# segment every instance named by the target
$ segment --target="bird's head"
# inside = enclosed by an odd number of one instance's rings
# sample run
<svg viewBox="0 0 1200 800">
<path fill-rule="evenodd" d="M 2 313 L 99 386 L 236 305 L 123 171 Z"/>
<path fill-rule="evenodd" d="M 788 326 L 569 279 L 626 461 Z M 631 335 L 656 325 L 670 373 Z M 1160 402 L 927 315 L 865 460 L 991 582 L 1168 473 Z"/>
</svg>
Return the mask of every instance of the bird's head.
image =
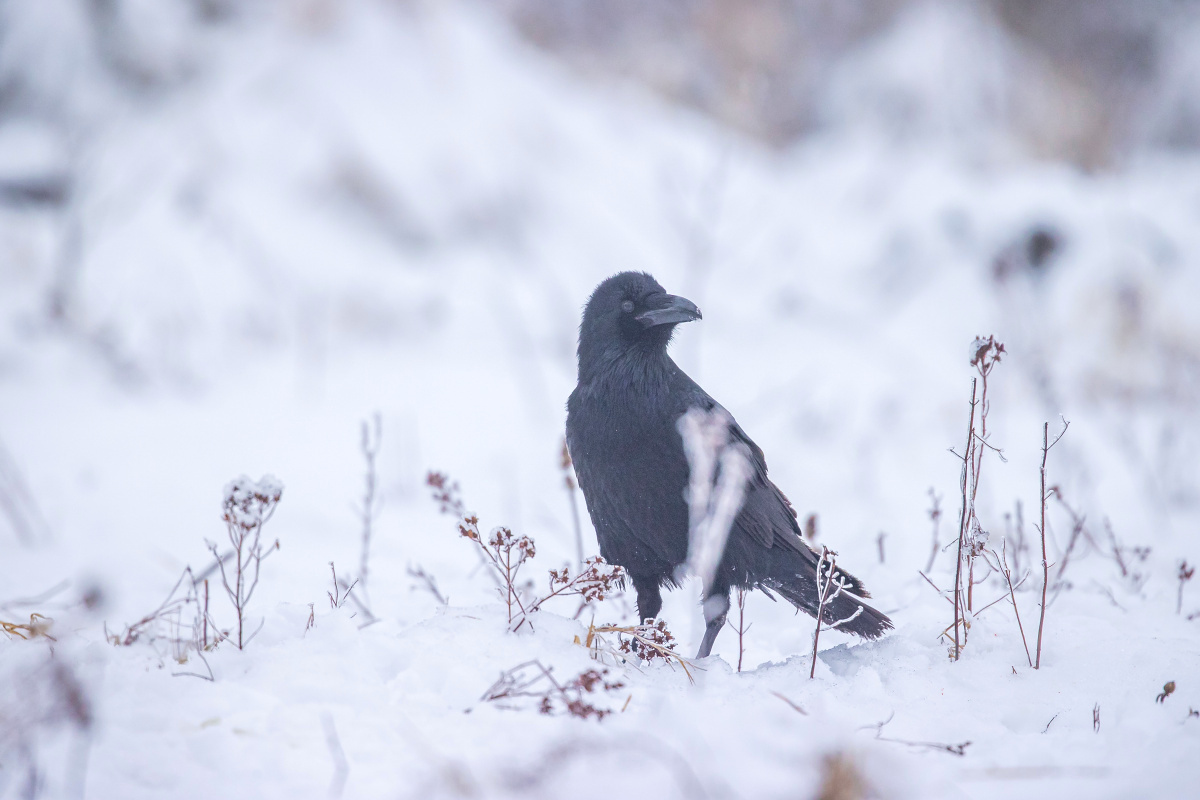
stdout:
<svg viewBox="0 0 1200 800">
<path fill-rule="evenodd" d="M 690 300 L 669 294 L 649 273 L 625 272 L 606 279 L 597 287 L 586 305 L 580 330 L 579 359 L 581 376 L 587 368 L 632 351 L 664 351 L 677 324 L 702 318 L 700 310 Z"/>
</svg>

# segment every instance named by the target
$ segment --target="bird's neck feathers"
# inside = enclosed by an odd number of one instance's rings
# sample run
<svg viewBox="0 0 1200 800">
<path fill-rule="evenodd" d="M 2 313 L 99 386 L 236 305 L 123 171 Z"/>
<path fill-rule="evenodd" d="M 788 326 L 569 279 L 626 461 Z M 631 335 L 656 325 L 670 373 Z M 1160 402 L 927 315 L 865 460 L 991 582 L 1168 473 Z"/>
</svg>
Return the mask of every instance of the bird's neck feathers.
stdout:
<svg viewBox="0 0 1200 800">
<path fill-rule="evenodd" d="M 678 368 L 666 352 L 666 344 L 658 342 L 639 343 L 632 345 L 589 348 L 581 341 L 579 349 L 579 369 L 578 380 L 580 385 L 599 384 L 618 382 L 623 385 L 638 384 L 633 378 L 641 379 L 647 387 L 656 387 L 678 372 Z"/>
</svg>

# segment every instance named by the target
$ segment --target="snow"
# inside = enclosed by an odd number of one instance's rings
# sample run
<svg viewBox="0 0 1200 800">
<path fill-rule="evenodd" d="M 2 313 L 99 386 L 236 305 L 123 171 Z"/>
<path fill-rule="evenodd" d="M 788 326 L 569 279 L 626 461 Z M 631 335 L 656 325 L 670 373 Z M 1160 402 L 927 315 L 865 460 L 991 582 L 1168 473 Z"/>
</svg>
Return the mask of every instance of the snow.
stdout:
<svg viewBox="0 0 1200 800">
<path fill-rule="evenodd" d="M 7 5 L 4 74 L 27 69 L 25 90 L 51 96 L 76 137 L 34 117 L 0 133 L 22 147 L 0 157 L 9 175 L 76 169 L 68 208 L 0 205 L 0 443 L 45 522 L 28 546 L 0 513 L 0 621 L 52 617 L 51 639 L 0 636 L 0 797 L 21 795 L 32 762 L 44 797 L 408 797 L 815 796 L 830 754 L 843 754 L 880 797 L 1189 796 L 1200 777 L 1200 616 L 1200 584 L 1187 584 L 1176 614 L 1179 561 L 1200 562 L 1200 225 L 1200 160 L 1148 151 L 1117 171 L 1093 174 L 1020 158 L 985 134 L 970 152 L 919 131 L 897 142 L 844 105 L 898 81 L 927 99 L 936 54 L 902 68 L 926 24 L 939 42 L 970 26 L 955 14 L 910 14 L 895 36 L 851 63 L 829 130 L 774 152 L 624 85 L 586 82 L 521 42 L 477 3 L 266 4 L 199 33 L 167 10 L 136 18 L 164 35 L 129 56 L 165 82 L 135 100 L 104 69 L 72 4 Z M 674 355 L 762 447 L 776 482 L 893 620 L 897 630 L 875 643 L 823 629 L 815 680 L 808 680 L 813 620 L 759 594 L 749 597 L 743 672 L 732 630 L 689 677 L 674 664 L 605 665 L 625 686 L 594 698 L 615 712 L 599 721 L 480 702 L 502 672 L 535 658 L 566 680 L 598 665 L 581 644 L 592 616 L 573 620 L 576 598 L 555 599 L 516 632 L 477 557 L 422 483 L 430 468 L 452 475 L 483 530 L 502 525 L 538 545 L 521 574 L 543 592 L 547 571 L 575 561 L 574 528 L 559 459 L 579 311 L 597 282 L 622 269 L 645 269 L 706 312 L 677 334 Z M 982 611 L 956 664 L 937 635 L 952 623 L 951 605 L 920 577 L 930 553 L 929 487 L 941 496 L 940 544 L 956 534 L 961 449 L 973 371 L 965 347 L 991 333 L 1008 348 L 989 380 L 989 436 L 1008 461 L 985 451 L 977 509 L 993 547 L 1006 535 L 1011 565 L 1019 500 L 1032 575 L 1017 595 L 1026 637 L 1035 637 L 1040 583 L 1034 550 L 1042 422 L 1072 424 L 1049 458 L 1049 479 L 1089 526 L 1047 611 L 1041 670 L 1031 670 L 1007 600 Z M 184 570 L 211 563 L 204 541 L 222 538 L 222 486 L 241 475 L 279 475 L 258 492 L 283 495 L 263 531 L 281 547 L 266 561 L 249 611 L 265 625 L 243 652 L 224 644 L 206 654 L 212 682 L 163 642 L 116 647 L 105 638 L 158 607 Z M 371 625 L 353 601 L 332 607 L 330 567 L 353 581 L 361 547 L 359 423 L 377 410 L 383 420 L 369 581 L 355 590 L 379 620 Z M 695 581 L 667 596 L 662 616 L 690 655 L 704 631 Z M 1061 242 L 1040 269 L 1015 256 L 1033 228 L 1052 230 Z M 1051 561 L 1061 559 L 1072 521 L 1056 498 L 1048 504 Z M 629 594 L 602 602 L 595 623 L 634 623 Z M 952 585 L 953 556 L 941 552 L 929 577 L 943 589 Z M 974 589 L 980 606 L 1008 593 L 995 574 Z M 711 268 L 688 268 L 698 237 L 709 237 Z M 443 606 L 407 568 L 431 574 L 450 603 Z M 63 316 L 48 319 L 46 295 L 63 285 Z M 214 590 L 211 613 L 228 627 L 230 609 Z M 945 124 L 987 126 L 986 108 Z M 967 746 L 962 755 L 897 741 Z"/>
</svg>

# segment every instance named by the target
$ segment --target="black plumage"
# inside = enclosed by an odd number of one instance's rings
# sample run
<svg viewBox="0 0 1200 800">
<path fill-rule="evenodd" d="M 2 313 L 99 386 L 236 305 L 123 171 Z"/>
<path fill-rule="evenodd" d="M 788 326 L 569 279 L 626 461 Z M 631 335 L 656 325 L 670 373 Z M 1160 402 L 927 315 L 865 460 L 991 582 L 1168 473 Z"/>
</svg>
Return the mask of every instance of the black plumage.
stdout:
<svg viewBox="0 0 1200 800">
<path fill-rule="evenodd" d="M 656 617 L 662 607 L 660 588 L 676 585 L 676 570 L 688 557 L 688 506 L 684 495 L 690 472 L 677 422 L 691 407 L 708 411 L 721 406 L 683 372 L 666 353 L 675 325 L 702 317 L 691 301 L 670 295 L 649 274 L 626 272 L 607 279 L 596 288 L 585 309 L 580 331 L 578 384 L 568 402 L 567 443 L 604 559 L 625 569 L 636 590 L 640 618 Z M 783 493 L 769 480 L 762 451 L 734 421 L 729 435 L 748 446 L 753 474 L 704 605 L 707 629 L 697 657 L 707 656 L 728 612 L 730 588 L 736 586 L 775 592 L 814 617 L 818 610 L 817 555 L 802 539 L 795 512 Z M 864 611 L 840 628 L 873 640 L 892 627 L 887 617 L 860 601 L 869 595 L 858 580 L 838 569 L 848 588 L 826 608 L 826 622 L 845 619 L 861 605 Z"/>
</svg>

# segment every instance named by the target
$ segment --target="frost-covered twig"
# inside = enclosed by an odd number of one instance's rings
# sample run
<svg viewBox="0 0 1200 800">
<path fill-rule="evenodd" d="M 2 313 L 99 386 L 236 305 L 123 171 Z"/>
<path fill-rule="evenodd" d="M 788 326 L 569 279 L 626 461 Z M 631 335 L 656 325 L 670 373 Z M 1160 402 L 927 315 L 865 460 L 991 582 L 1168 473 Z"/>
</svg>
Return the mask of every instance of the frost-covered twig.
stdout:
<svg viewBox="0 0 1200 800">
<path fill-rule="evenodd" d="M 154 645 L 165 643 L 171 659 L 181 665 L 189 661 L 191 651 L 204 664 L 205 672 L 178 672 L 173 674 L 179 676 L 193 676 L 212 681 L 214 676 L 204 654 L 229 637 L 227 633 L 220 630 L 210 616 L 208 605 L 208 581 L 197 579 L 190 567 L 186 567 L 162 603 L 154 610 L 136 622 L 126 626 L 121 634 L 109 634 L 105 625 L 105 638 L 116 646 L 129 646 L 143 639 Z M 214 635 L 210 643 L 209 635 L 210 626 Z"/>
<path fill-rule="evenodd" d="M 583 560 L 580 570 L 572 575 L 569 566 L 549 571 L 549 591 L 544 597 L 528 597 L 530 584 L 518 582 L 520 569 L 537 553 L 535 543 L 530 537 L 514 535 L 512 531 L 503 527 L 493 528 L 486 538 L 481 533 L 477 516 L 463 516 L 458 525 L 459 534 L 475 543 L 480 558 L 504 595 L 507 608 L 509 628 L 515 632 L 529 621 L 532 613 L 539 610 L 545 602 L 555 597 L 580 596 L 585 606 L 601 601 L 618 588 L 625 575 L 620 567 L 607 564 L 602 557 L 596 556 Z M 441 503 L 443 512 L 464 508 L 457 495 L 458 489 L 443 473 L 430 472 L 426 482 L 434 490 L 434 499 Z M 410 574 L 425 578 L 427 586 L 439 601 L 445 602 L 437 588 L 423 571 L 415 572 L 410 568 Z"/>
<path fill-rule="evenodd" d="M 988 535 L 976 517 L 976 503 L 984 454 L 991 449 L 1003 461 L 1003 452 L 988 442 L 987 418 L 990 407 L 988 396 L 988 378 L 1005 353 L 1005 346 L 992 336 L 976 338 L 972 343 L 970 364 L 976 369 L 978 376 L 972 380 L 971 406 L 967 439 L 961 458 L 963 463 L 960 479 L 961 498 L 960 525 L 958 535 L 954 595 L 954 649 L 951 654 L 953 661 L 958 659 L 967 636 L 966 612 L 973 610 L 974 562 L 983 552 Z M 967 566 L 967 583 L 964 602 L 962 583 L 964 558 Z"/>
<path fill-rule="evenodd" d="M 824 610 L 827 604 L 839 596 L 847 585 L 846 577 L 836 570 L 836 553 L 823 544 L 822 551 L 819 557 L 816 572 L 818 591 L 818 604 L 816 618 L 816 628 L 814 633 L 812 658 L 810 670 L 810 679 L 815 678 L 815 666 L 818 649 L 819 635 L 825 615 Z M 858 605 L 855 611 L 845 618 L 827 623 L 826 628 L 835 629 L 857 618 L 864 610 L 863 605 Z"/>
<path fill-rule="evenodd" d="M 567 565 L 560 570 L 549 570 L 549 593 L 530 605 L 529 612 L 537 611 L 544 603 L 552 598 L 562 596 L 578 596 L 582 598 L 585 605 L 603 601 L 609 594 L 616 590 L 619 584 L 624 578 L 624 570 L 619 566 L 607 564 L 602 557 L 594 556 L 585 560 L 581 571 L 572 576 Z"/>
<path fill-rule="evenodd" d="M 478 525 L 478 518 L 473 515 L 464 518 L 459 525 L 460 535 L 476 543 L 486 559 L 500 579 L 502 589 L 505 593 L 509 625 L 514 622 L 514 605 L 520 612 L 521 622 L 527 617 L 528 611 L 521 598 L 517 578 L 520 569 L 526 561 L 535 555 L 536 549 L 532 539 L 525 536 L 515 536 L 510 529 L 502 527 L 493 528 L 486 541 L 481 534 Z"/>
<path fill-rule="evenodd" d="M 689 509 L 689 537 L 688 570 L 701 579 L 705 598 L 709 594 L 723 555 L 732 524 L 741 508 L 752 469 L 749 449 L 743 442 L 730 442 L 730 432 L 734 423 L 729 414 L 719 407 L 708 412 L 692 407 L 677 422 L 690 472 L 687 497 Z"/>
</svg>

